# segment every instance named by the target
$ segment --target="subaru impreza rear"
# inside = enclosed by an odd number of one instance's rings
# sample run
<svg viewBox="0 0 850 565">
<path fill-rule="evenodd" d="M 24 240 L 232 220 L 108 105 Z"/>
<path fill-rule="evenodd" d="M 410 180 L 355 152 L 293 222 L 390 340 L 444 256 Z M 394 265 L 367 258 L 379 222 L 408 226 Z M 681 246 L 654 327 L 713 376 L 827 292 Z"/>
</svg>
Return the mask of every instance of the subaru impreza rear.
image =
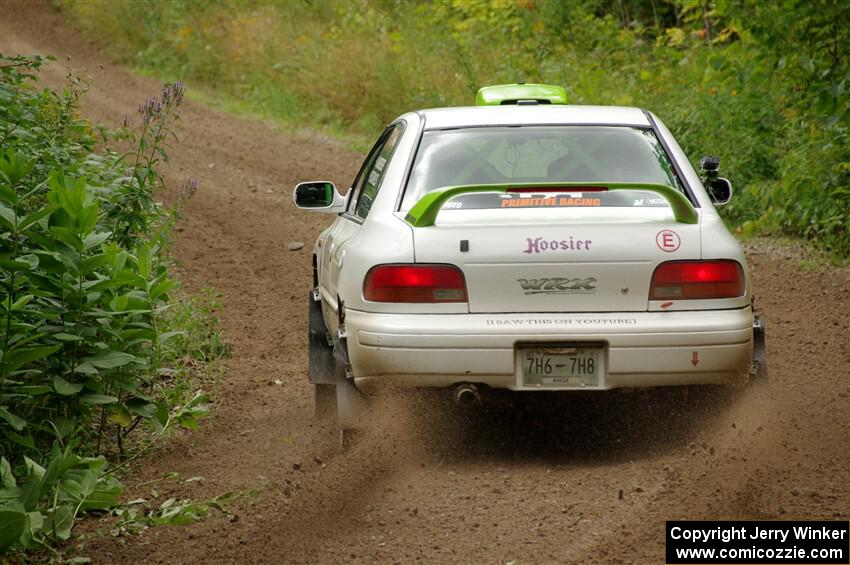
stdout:
<svg viewBox="0 0 850 565">
<path fill-rule="evenodd" d="M 475 394 L 492 388 L 519 391 L 569 391 L 742 382 L 753 369 L 754 339 L 760 355 L 761 328 L 754 318 L 746 259 L 714 208 L 731 197 L 731 184 L 717 175 L 718 161 L 708 158 L 699 176 L 665 126 L 652 113 L 636 108 L 563 105 L 563 90 L 542 85 L 510 85 L 483 89 L 476 107 L 435 109 L 405 114 L 390 125 L 373 148 L 345 198 L 329 182 L 304 183 L 295 189 L 296 205 L 338 214 L 331 226 L 321 233 L 314 248 L 314 288 L 311 294 L 311 381 L 318 386 L 317 404 L 334 395 L 341 414 L 354 394 L 386 386 L 447 387 Z"/>
</svg>

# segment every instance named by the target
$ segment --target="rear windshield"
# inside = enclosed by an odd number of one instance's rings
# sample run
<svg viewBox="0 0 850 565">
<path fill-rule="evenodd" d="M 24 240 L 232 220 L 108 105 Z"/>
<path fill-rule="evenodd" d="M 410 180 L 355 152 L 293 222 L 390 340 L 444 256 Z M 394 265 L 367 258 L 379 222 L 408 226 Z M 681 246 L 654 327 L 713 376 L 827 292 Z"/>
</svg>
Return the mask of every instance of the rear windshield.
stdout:
<svg viewBox="0 0 850 565">
<path fill-rule="evenodd" d="M 446 186 L 547 182 L 641 182 L 667 185 L 682 191 L 667 155 L 652 130 L 628 127 L 594 126 L 526 126 L 522 127 L 495 127 L 426 131 L 422 137 L 400 209 L 406 211 L 428 192 Z M 667 202 L 656 193 L 639 191 L 585 192 L 575 189 L 560 197 L 538 194 L 473 194 L 460 196 L 445 205 L 447 209 L 470 208 L 609 206 L 667 206 Z"/>
</svg>

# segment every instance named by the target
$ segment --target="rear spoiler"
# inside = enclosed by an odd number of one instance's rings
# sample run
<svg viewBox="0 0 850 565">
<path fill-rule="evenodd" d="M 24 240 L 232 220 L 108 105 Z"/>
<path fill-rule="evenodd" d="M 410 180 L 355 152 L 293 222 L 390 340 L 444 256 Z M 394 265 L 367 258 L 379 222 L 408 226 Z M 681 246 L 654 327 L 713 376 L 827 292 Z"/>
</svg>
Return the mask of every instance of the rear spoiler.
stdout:
<svg viewBox="0 0 850 565">
<path fill-rule="evenodd" d="M 433 226 L 440 210 L 447 201 L 460 195 L 474 193 L 506 193 L 516 190 L 529 193 L 534 189 L 540 189 L 540 193 L 561 190 L 568 193 L 572 187 L 577 193 L 583 189 L 589 189 L 613 191 L 618 190 L 651 191 L 658 194 L 668 201 L 677 223 L 694 224 L 698 223 L 698 216 L 694 207 L 684 194 L 667 185 L 644 183 L 583 183 L 525 183 L 472 185 L 445 187 L 429 192 L 413 205 L 405 217 L 405 221 L 413 227 L 424 227 Z"/>
</svg>

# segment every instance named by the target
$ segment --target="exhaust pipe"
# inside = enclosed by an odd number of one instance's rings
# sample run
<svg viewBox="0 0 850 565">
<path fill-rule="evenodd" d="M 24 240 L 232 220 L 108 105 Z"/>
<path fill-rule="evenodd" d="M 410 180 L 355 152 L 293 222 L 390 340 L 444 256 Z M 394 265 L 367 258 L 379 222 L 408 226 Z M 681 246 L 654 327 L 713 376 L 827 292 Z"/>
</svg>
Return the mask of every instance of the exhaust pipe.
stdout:
<svg viewBox="0 0 850 565">
<path fill-rule="evenodd" d="M 474 405 L 481 405 L 482 403 L 480 395 L 477 388 L 472 384 L 465 383 L 457 386 L 454 392 L 454 401 L 456 405 L 464 407 L 470 407 Z"/>
</svg>

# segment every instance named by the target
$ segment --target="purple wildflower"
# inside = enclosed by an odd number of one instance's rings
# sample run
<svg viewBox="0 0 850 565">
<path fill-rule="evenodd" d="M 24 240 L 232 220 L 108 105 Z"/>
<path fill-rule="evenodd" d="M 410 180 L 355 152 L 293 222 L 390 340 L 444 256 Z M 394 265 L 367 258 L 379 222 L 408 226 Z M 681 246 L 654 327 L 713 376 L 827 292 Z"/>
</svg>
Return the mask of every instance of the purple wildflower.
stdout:
<svg viewBox="0 0 850 565">
<path fill-rule="evenodd" d="M 198 189 L 199 183 L 198 179 L 194 177 L 188 177 L 181 188 L 178 195 L 178 199 L 181 203 L 184 202 L 190 198 L 196 193 Z"/>
<path fill-rule="evenodd" d="M 139 112 L 142 116 L 143 124 L 147 125 L 154 119 L 160 115 L 162 108 L 161 102 L 155 98 L 151 98 L 139 106 Z"/>
<path fill-rule="evenodd" d="M 175 106 L 179 106 L 182 102 L 185 94 L 185 88 L 184 84 L 182 80 L 177 80 L 172 86 L 172 92 Z"/>
</svg>

